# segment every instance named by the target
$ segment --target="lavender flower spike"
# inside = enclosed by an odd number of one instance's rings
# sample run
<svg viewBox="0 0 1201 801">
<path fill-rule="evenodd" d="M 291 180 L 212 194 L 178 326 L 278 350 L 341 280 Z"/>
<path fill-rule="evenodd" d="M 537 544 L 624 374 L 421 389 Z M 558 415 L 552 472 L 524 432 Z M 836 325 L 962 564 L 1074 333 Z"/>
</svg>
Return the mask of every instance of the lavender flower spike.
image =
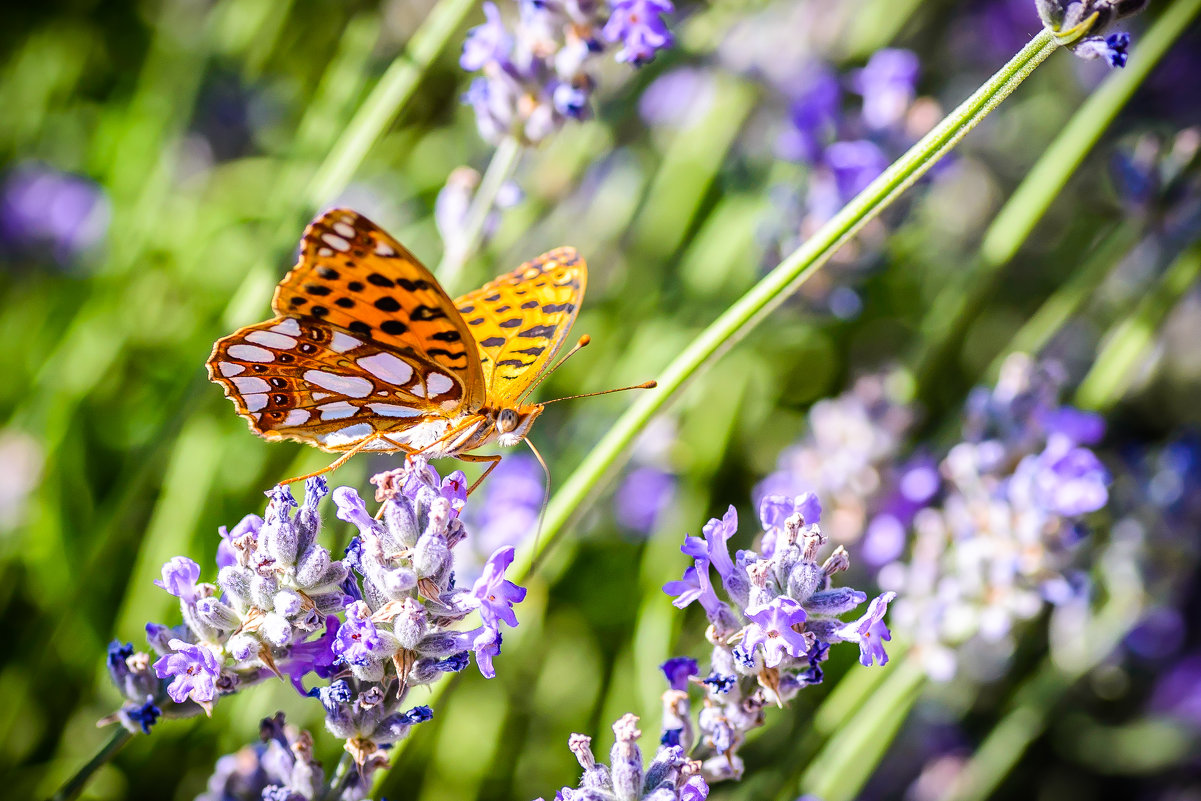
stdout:
<svg viewBox="0 0 1201 801">
<path fill-rule="evenodd" d="M 169 644 L 173 651 L 155 662 L 154 667 L 157 677 L 173 679 L 167 690 L 169 697 L 178 704 L 190 699 L 205 708 L 206 712 L 211 712 L 211 705 L 217 694 L 217 680 L 220 674 L 220 666 L 215 655 L 207 647 L 187 643 L 178 639 L 172 639 Z"/>
<path fill-rule="evenodd" d="M 622 48 L 617 55 L 618 61 L 639 65 L 650 63 L 658 51 L 673 45 L 673 38 L 661 16 L 675 10 L 670 0 L 613 0 L 611 15 L 602 32 L 605 39 L 611 42 L 622 42 Z"/>
<path fill-rule="evenodd" d="M 753 610 L 747 610 L 746 616 L 753 622 L 748 628 L 743 644 L 743 650 L 752 657 L 757 647 L 763 646 L 766 667 L 777 667 L 786 656 L 801 657 L 808 652 L 810 645 L 808 639 L 792 627 L 804 625 L 807 615 L 800 603 L 790 598 L 779 597 L 766 606 Z"/>
</svg>

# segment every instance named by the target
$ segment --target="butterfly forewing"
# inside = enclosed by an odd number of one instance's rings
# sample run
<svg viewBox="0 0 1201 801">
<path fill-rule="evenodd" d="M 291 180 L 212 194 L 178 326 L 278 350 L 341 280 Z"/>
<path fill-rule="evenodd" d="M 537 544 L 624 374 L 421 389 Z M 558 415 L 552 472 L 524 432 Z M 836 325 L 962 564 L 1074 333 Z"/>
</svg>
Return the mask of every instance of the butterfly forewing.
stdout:
<svg viewBox="0 0 1201 801">
<path fill-rule="evenodd" d="M 366 338 L 318 319 L 287 317 L 250 326 L 218 341 L 208 362 L 210 378 L 220 384 L 255 431 L 268 439 L 290 438 L 333 451 L 347 451 L 371 437 L 364 450 L 396 450 L 401 444 L 416 447 L 446 425 L 462 406 L 465 388 L 457 376 L 411 349 L 384 347 Z"/>
<path fill-rule="evenodd" d="M 565 341 L 582 301 L 587 277 L 586 265 L 573 248 L 564 247 L 551 251 L 478 289 L 455 300 L 455 305 L 477 343 L 489 405 L 495 408 L 515 403 L 537 380 Z"/>
<path fill-rule="evenodd" d="M 472 334 L 448 297 L 431 274 L 408 250 L 362 215 L 349 210 L 335 209 L 322 214 L 305 229 L 298 263 L 277 288 L 272 306 L 278 315 L 313 318 L 384 347 L 410 351 L 451 373 L 464 390 L 462 410 L 475 410 L 485 403 L 484 383 L 478 358 L 472 350 Z"/>
</svg>

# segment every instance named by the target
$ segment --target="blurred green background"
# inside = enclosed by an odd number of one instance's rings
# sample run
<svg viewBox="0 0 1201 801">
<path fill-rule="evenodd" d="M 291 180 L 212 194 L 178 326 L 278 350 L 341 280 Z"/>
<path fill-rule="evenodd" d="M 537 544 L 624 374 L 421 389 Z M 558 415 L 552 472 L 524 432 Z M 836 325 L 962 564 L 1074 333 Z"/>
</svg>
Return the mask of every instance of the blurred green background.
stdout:
<svg viewBox="0 0 1201 801">
<path fill-rule="evenodd" d="M 46 797 L 106 740 L 94 723 L 120 704 L 103 667 L 104 646 L 115 637 L 142 647 L 145 621 L 177 622 L 173 600 L 151 584 L 165 560 L 182 553 L 210 566 L 218 529 L 262 508 L 264 490 L 280 479 L 324 465 L 325 454 L 254 438 L 203 372 L 214 339 L 266 317 L 272 287 L 289 266 L 303 225 L 322 207 L 348 204 L 389 230 L 432 267 L 443 250 L 432 215 L 436 196 L 456 166 L 484 169 L 490 154 L 460 96 L 468 79 L 456 63 L 464 32 L 483 18 L 475 2 L 165 1 L 79 2 L 9 7 L 0 36 L 0 172 L 9 187 L 49 173 L 65 198 L 32 235 L 12 193 L 5 198 L 0 282 L 0 594 L 0 769 L 7 798 Z M 805 429 L 805 410 L 866 371 L 900 364 L 923 421 L 915 437 L 954 435 L 964 395 L 1059 287 L 1077 286 L 1079 302 L 1044 337 L 1077 380 L 1087 374 L 1105 337 L 1148 294 L 1156 300 L 1139 321 L 1146 341 L 1104 375 L 1094 399 L 1118 424 L 1150 443 L 1201 420 L 1197 291 L 1191 276 L 1155 295 L 1159 275 L 1199 236 L 1194 219 L 1179 220 L 1180 197 L 1158 186 L 1149 201 L 1124 195 L 1112 169 L 1116 154 L 1170 150 L 1181 130 L 1201 122 L 1195 86 L 1201 31 L 1193 20 L 1153 68 L 1133 77 L 1085 131 L 1099 138 L 1062 189 L 1044 176 L 1018 206 L 1034 228 L 996 214 L 1094 88 L 1121 74 L 1059 52 L 937 173 L 914 190 L 853 248 L 685 390 L 634 458 L 674 473 L 677 491 L 647 537 L 618 525 L 608 495 L 582 516 L 530 582 L 531 595 L 491 682 L 467 670 L 416 733 L 383 785 L 388 798 L 531 798 L 575 780 L 567 734 L 588 731 L 607 750 L 610 723 L 627 710 L 642 715 L 649 749 L 657 724 L 662 658 L 703 648 L 701 615 L 674 611 L 658 587 L 681 573 L 680 540 L 733 502 L 751 522 L 750 488 Z M 575 329 L 594 342 L 548 382 L 541 397 L 597 390 L 650 379 L 707 323 L 754 283 L 791 240 L 779 189 L 801 185 L 805 169 L 776 157 L 771 144 L 786 104 L 756 66 L 755 39 L 774 18 L 795 26 L 795 46 L 846 74 L 882 47 L 907 47 L 921 58 L 920 93 L 937 119 L 1005 61 L 1007 51 L 982 47 L 984 2 L 845 0 L 841 3 L 685 3 L 671 21 L 680 45 L 641 70 L 604 66 L 593 121 L 569 124 L 542 147 L 524 153 L 514 177 L 525 197 L 502 215 L 495 237 L 469 261 L 456 289 L 461 291 L 556 245 L 574 244 L 591 265 L 588 298 Z M 189 798 L 200 792 L 216 758 L 254 739 L 259 719 L 279 709 L 316 732 L 318 747 L 332 765 L 340 745 L 320 730 L 316 705 L 273 682 L 218 705 L 212 720 L 168 721 L 133 742 L 85 791 L 88 798 Z M 786 798 L 810 746 L 807 719 L 853 658 L 836 652 L 823 685 L 771 719 L 747 752 L 750 779 L 714 790 L 715 797 Z M 560 483 L 631 399 L 620 395 L 550 406 L 533 436 Z M 1049 739 L 1004 786 L 1004 797 L 1100 797 L 1093 764 Z M 687 66 L 702 75 L 706 100 L 686 122 L 647 124 L 638 105 L 655 79 Z M 976 699 L 965 727 L 985 731 L 1034 657 Z M 335 482 L 359 486 L 390 459 L 372 456 L 340 469 Z M 1139 60 L 1138 37 L 1174 4 L 1160 1 L 1136 21 L 1130 71 Z M 854 290 L 851 314 L 827 302 L 836 286 Z M 339 548 L 350 535 L 336 520 L 325 531 Z M 1137 749 L 1139 741 L 1098 739 L 1098 748 Z M 1182 167 L 1184 189 L 1195 188 L 1196 158 Z M 1022 3 L 993 2 L 1020 15 Z"/>
</svg>

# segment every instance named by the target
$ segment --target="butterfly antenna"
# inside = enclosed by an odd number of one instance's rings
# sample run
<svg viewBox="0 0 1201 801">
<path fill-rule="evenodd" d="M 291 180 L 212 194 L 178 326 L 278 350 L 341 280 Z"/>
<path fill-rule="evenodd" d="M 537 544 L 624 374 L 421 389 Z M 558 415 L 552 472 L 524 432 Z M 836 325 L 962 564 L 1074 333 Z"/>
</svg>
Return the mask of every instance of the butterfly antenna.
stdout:
<svg viewBox="0 0 1201 801">
<path fill-rule="evenodd" d="M 520 396 L 519 401 L 527 395 L 567 361 L 570 357 L 583 348 L 590 344 L 591 340 L 590 336 L 586 334 L 581 336 L 575 345 L 556 363 L 543 371 Z"/>
<path fill-rule="evenodd" d="M 539 514 L 535 538 L 533 544 L 533 554 L 530 565 L 531 573 L 534 567 L 537 556 L 541 532 L 547 510 L 551 488 L 551 476 L 548 468 L 541 454 L 527 437 L 524 441 L 533 453 L 544 471 L 545 480 L 543 497 Z"/>
<path fill-rule="evenodd" d="M 637 389 L 654 389 L 657 385 L 657 381 L 651 380 L 641 384 L 595 392 L 580 394 L 553 399 L 540 402 L 544 405 L 556 402 L 596 396 Z"/>
</svg>

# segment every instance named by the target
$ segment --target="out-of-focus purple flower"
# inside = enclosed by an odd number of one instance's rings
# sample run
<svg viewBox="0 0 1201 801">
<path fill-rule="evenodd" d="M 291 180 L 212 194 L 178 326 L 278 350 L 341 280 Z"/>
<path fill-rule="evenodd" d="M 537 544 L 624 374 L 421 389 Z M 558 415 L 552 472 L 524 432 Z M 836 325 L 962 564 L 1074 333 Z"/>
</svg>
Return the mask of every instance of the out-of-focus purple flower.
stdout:
<svg viewBox="0 0 1201 801">
<path fill-rule="evenodd" d="M 778 666 L 786 655 L 798 658 L 806 654 L 809 648 L 809 641 L 792 627 L 804 624 L 808 616 L 800 604 L 791 598 L 780 597 L 763 607 L 753 610 L 748 609 L 746 615 L 753 623 L 747 627 L 743 648 L 746 653 L 753 655 L 756 648 L 762 646 L 766 665 L 772 667 Z"/>
<path fill-rule="evenodd" d="M 883 643 L 891 640 L 891 632 L 883 620 L 889 604 L 896 596 L 896 592 L 887 592 L 872 600 L 866 613 L 858 620 L 837 629 L 835 633 L 839 638 L 860 644 L 860 662 L 865 666 L 872 666 L 874 662 L 884 666 L 888 661 L 888 656 L 885 651 Z"/>
<path fill-rule="evenodd" d="M 674 7 L 670 0 L 612 0 L 610 17 L 601 32 L 608 42 L 621 42 L 622 46 L 616 57 L 618 61 L 641 65 L 652 61 L 657 52 L 672 45 L 674 39 L 661 16 L 674 12 Z"/>
<path fill-rule="evenodd" d="M 17 252 L 35 257 L 41 252 L 48 251 L 50 259 L 64 265 L 100 243 L 106 234 L 110 218 L 109 203 L 99 186 L 84 178 L 37 163 L 27 163 L 18 167 L 6 177 L 0 189 L 0 245 Z"/>
<path fill-rule="evenodd" d="M 827 148 L 823 155 L 823 162 L 832 175 L 839 194 L 844 203 L 857 195 L 882 173 L 890 161 L 879 146 L 868 140 L 835 142 Z"/>
<path fill-rule="evenodd" d="M 513 38 L 505 27 L 495 3 L 485 2 L 483 6 L 486 22 L 469 30 L 465 39 L 459 65 L 468 72 L 473 72 L 481 69 L 490 62 L 501 62 L 506 61 L 513 47 Z"/>
<path fill-rule="evenodd" d="M 615 514 L 619 523 L 629 529 L 644 534 L 652 533 L 662 512 L 669 507 L 675 495 L 676 481 L 673 473 L 651 466 L 644 466 L 632 470 L 623 481 L 615 494 Z"/>
<path fill-rule="evenodd" d="M 886 129 L 899 123 L 907 113 L 915 97 L 917 80 L 920 67 L 917 55 L 908 50 L 885 48 L 874 53 L 863 69 L 853 75 L 852 82 L 854 88 L 863 98 L 862 116 L 865 123 L 872 129 Z"/>
<path fill-rule="evenodd" d="M 1154 690 L 1149 705 L 1153 711 L 1172 716 L 1189 723 L 1195 727 L 1201 728 L 1201 653 L 1195 652 L 1178 661 L 1163 673 Z"/>
<path fill-rule="evenodd" d="M 1159 659 L 1172 655 L 1183 644 L 1186 633 L 1186 622 L 1180 610 L 1173 607 L 1161 607 L 1152 610 L 1127 634 L 1123 641 L 1126 647 L 1143 658 L 1150 659 Z"/>
<path fill-rule="evenodd" d="M 536 459 L 524 454 L 517 454 L 506 458 L 498 465 L 482 488 L 482 497 L 467 510 L 465 521 L 472 535 L 467 543 L 479 560 L 460 569 L 460 574 L 470 578 L 477 575 L 486 556 L 505 546 L 516 546 L 535 531 L 545 489 L 542 471 Z"/>
<path fill-rule="evenodd" d="M 216 657 L 208 648 L 174 639 L 169 642 L 172 652 L 160 658 L 153 666 L 158 678 L 172 678 L 167 691 L 173 702 L 183 703 L 189 699 L 207 708 L 217 695 L 216 683 L 220 673 L 220 666 Z"/>
<path fill-rule="evenodd" d="M 677 690 L 687 690 L 689 683 L 689 678 L 699 674 L 699 665 L 695 659 L 688 657 L 673 657 L 664 662 L 661 667 L 671 688 Z"/>
<path fill-rule="evenodd" d="M 504 578 L 504 573 L 511 564 L 515 556 L 515 549 L 510 545 L 497 550 L 488 560 L 480 577 L 473 586 L 471 594 L 478 606 L 485 625 L 496 628 L 501 621 L 515 628 L 519 624 L 513 609 L 514 604 L 523 601 L 527 593 L 525 589 Z"/>
<path fill-rule="evenodd" d="M 684 67 L 665 72 L 649 84 L 641 93 L 638 103 L 639 113 L 644 122 L 651 126 L 661 126 L 688 129 L 705 117 L 712 105 L 714 93 L 712 74 L 704 70 L 691 67 Z"/>
<path fill-rule="evenodd" d="M 825 146 L 835 138 L 841 113 L 842 91 L 838 77 L 828 68 L 818 66 L 811 70 L 806 83 L 792 99 L 789 108 L 789 117 L 792 124 L 781 135 L 777 142 L 778 154 L 785 159 L 813 164 L 817 163 Z"/>
<path fill-rule="evenodd" d="M 1075 447 L 1066 437 L 1052 436 L 1043 452 L 1037 456 L 1026 457 L 1015 472 L 1013 482 L 1014 491 L 1023 495 L 1022 488 L 1028 481 L 1031 488 L 1033 499 L 1050 512 L 1067 517 L 1075 517 L 1095 511 L 1105 505 L 1108 499 L 1109 474 L 1094 453 L 1087 448 Z"/>
<path fill-rule="evenodd" d="M 1041 410 L 1037 415 L 1038 420 L 1049 435 L 1054 434 L 1062 435 L 1074 443 L 1082 445 L 1091 445 L 1100 442 L 1104 436 L 1106 428 L 1104 417 L 1096 413 L 1084 411 L 1067 405 L 1053 409 Z"/>
</svg>

